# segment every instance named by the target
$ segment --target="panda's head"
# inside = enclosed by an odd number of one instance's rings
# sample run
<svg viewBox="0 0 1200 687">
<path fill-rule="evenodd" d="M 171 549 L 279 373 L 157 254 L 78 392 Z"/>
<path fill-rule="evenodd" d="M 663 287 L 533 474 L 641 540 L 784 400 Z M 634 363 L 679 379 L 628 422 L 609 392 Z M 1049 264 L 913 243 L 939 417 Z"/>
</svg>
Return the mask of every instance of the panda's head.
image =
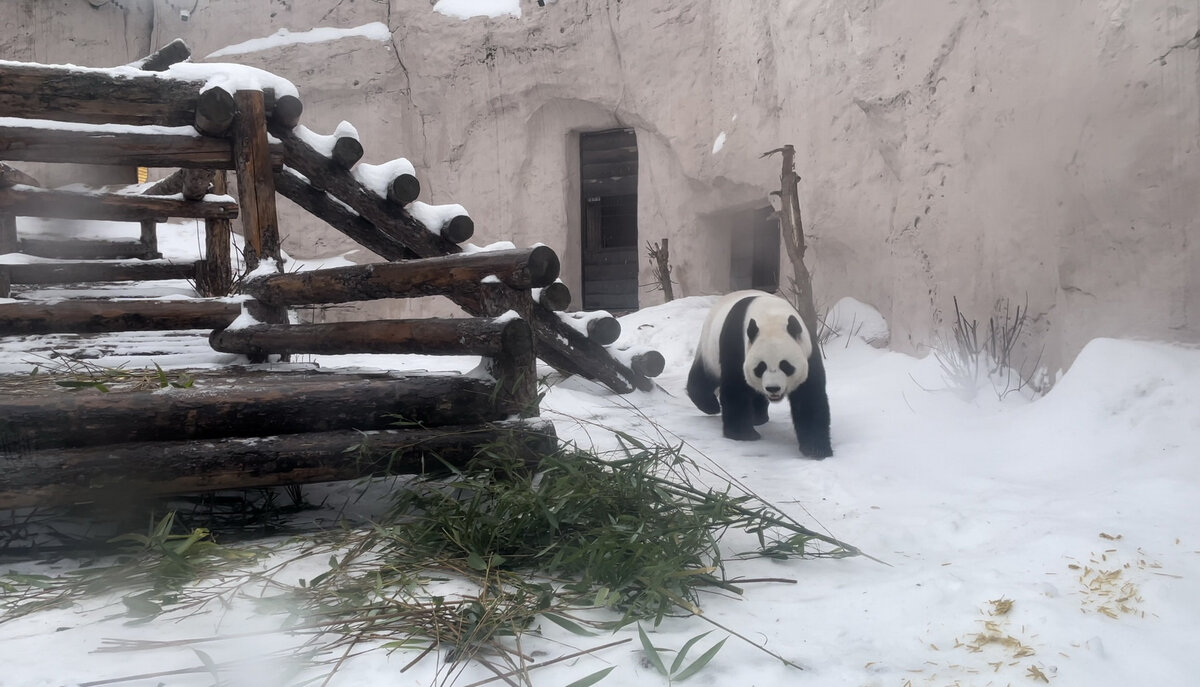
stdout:
<svg viewBox="0 0 1200 687">
<path fill-rule="evenodd" d="M 773 298 L 761 298 L 749 308 L 745 322 L 746 350 L 743 372 L 749 386 L 773 402 L 782 400 L 806 380 L 809 372 L 808 359 L 812 352 L 812 343 L 808 332 L 801 319 L 785 300 Z"/>
</svg>

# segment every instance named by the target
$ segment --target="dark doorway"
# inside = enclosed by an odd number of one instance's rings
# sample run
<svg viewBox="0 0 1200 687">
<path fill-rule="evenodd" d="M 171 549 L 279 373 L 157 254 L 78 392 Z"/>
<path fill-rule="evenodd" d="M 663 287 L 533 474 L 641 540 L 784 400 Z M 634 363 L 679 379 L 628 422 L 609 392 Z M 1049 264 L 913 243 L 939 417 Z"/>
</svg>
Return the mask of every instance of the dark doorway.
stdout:
<svg viewBox="0 0 1200 687">
<path fill-rule="evenodd" d="M 774 292 L 779 289 L 780 239 L 779 220 L 770 206 L 735 215 L 731 232 L 731 249 L 730 284 L 731 290 L 752 289 Z"/>
<path fill-rule="evenodd" d="M 630 311 L 638 308 L 637 145 L 633 129 L 615 129 L 580 134 L 580 169 L 582 200 L 582 309 L 587 310 L 605 310 Z"/>
</svg>

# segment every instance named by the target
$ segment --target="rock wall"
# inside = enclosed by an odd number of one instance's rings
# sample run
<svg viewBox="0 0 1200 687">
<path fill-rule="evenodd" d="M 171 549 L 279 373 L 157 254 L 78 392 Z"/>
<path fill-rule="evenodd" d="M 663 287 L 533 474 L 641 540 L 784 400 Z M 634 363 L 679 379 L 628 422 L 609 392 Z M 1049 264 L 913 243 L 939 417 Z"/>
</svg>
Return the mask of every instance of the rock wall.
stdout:
<svg viewBox="0 0 1200 687">
<path fill-rule="evenodd" d="M 1055 369 L 1068 364 L 1085 341 L 1101 335 L 1200 342 L 1200 7 L 1168 0 L 1104 0 L 1074 4 L 933 0 L 915 8 L 909 3 L 761 0 L 751 5 L 706 0 L 522 2 L 522 17 L 456 19 L 433 12 L 427 3 L 375 0 L 328 2 L 193 0 L 6 0 L 4 58 L 101 64 L 125 62 L 177 36 L 186 39 L 198 60 L 221 48 L 277 31 L 383 23 L 392 31 L 390 42 L 359 38 L 278 47 L 219 58 L 267 68 L 296 82 L 306 106 L 304 124 L 326 133 L 344 118 L 357 126 L 372 163 L 403 155 L 417 166 L 426 203 L 462 202 L 477 220 L 476 241 L 547 242 L 564 257 L 564 277 L 577 292 L 579 264 L 577 133 L 616 126 L 634 127 L 639 143 L 639 244 L 670 237 L 678 295 L 714 293 L 728 289 L 729 228 L 716 218 L 725 211 L 760 206 L 778 183 L 778 158 L 760 159 L 761 152 L 794 143 L 818 300 L 826 305 L 847 294 L 877 306 L 893 324 L 893 347 L 919 351 L 949 333 L 954 297 L 970 317 L 986 320 L 1001 298 L 1030 308 L 1029 347 L 1018 355 Z M 284 210 L 285 247 L 298 256 L 333 255 L 353 248 L 348 242 L 293 210 Z M 662 296 L 644 289 L 643 306 Z M 641 284 L 652 281 L 643 260 Z"/>
</svg>

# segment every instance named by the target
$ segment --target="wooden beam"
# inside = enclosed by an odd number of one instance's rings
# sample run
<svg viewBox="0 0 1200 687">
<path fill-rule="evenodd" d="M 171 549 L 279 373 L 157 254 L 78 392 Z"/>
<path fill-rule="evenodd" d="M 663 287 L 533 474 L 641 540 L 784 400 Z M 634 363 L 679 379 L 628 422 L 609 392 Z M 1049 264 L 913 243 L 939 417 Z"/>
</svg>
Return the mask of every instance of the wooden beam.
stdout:
<svg viewBox="0 0 1200 687">
<path fill-rule="evenodd" d="M 177 264 L 155 261 L 137 263 L 65 262 L 12 264 L 6 265 L 12 284 L 56 284 L 107 281 L 142 281 L 195 278 L 196 270 L 194 263 Z"/>
<path fill-rule="evenodd" d="M 263 259 L 274 259 L 278 270 L 283 270 L 278 222 L 275 201 L 274 178 L 270 162 L 264 105 L 261 91 L 239 91 L 234 97 L 239 112 L 233 127 L 233 145 L 235 168 L 237 172 L 239 201 L 242 209 L 241 221 L 245 240 L 246 267 L 249 272 L 255 270 Z"/>
<path fill-rule="evenodd" d="M 86 123 L 171 126 L 194 126 L 197 119 L 197 102 L 207 82 L 152 74 L 115 74 L 110 71 L 59 65 L 0 64 L 0 117 L 24 117 Z M 274 117 L 277 107 L 281 110 L 280 119 L 285 122 L 299 119 L 298 99 L 293 96 L 276 97 L 272 89 L 264 89 L 264 106 L 269 117 Z"/>
<path fill-rule="evenodd" d="M 56 505 L 128 497 L 346 480 L 398 474 L 441 473 L 447 465 L 462 467 L 480 455 L 481 447 L 507 446 L 532 467 L 543 457 L 557 450 L 558 444 L 552 422 L 527 420 L 428 428 L 390 429 L 366 433 L 350 430 L 286 434 L 254 439 L 220 439 L 200 442 L 180 441 L 126 443 L 109 446 L 39 451 L 5 456 L 5 480 L 0 489 L 0 509 Z"/>
<path fill-rule="evenodd" d="M 565 311 L 571 302 L 571 293 L 566 284 L 560 281 L 555 282 L 536 290 L 533 295 L 536 302 L 544 308 L 553 311 Z"/>
<path fill-rule="evenodd" d="M 459 424 L 474 424 L 505 419 L 518 410 L 487 381 L 465 375 L 355 375 L 316 373 L 256 375 L 242 372 L 223 381 L 212 377 L 197 377 L 192 387 L 172 389 L 168 394 L 114 388 L 108 393 L 52 388 L 46 393 L 0 395 L 0 434 L 30 451 L 148 441 L 184 441 L 311 432 L 389 429 L 407 422 L 430 427 Z"/>
<path fill-rule="evenodd" d="M 271 125 L 271 133 L 282 141 L 285 152 L 285 164 L 307 179 L 313 188 L 327 193 L 351 208 L 380 232 L 395 240 L 419 257 L 430 257 L 461 252 L 460 246 L 438 235 L 434 234 L 402 208 L 366 188 L 349 173 L 315 150 L 289 129 Z M 395 256 L 383 256 L 391 259 Z"/>
<path fill-rule="evenodd" d="M 188 60 L 191 56 L 191 50 L 182 39 L 176 38 L 152 53 L 130 64 L 131 67 L 142 70 L 159 72 L 165 70 L 174 64 Z"/>
<path fill-rule="evenodd" d="M 198 135 L 190 128 L 167 133 L 154 129 L 132 128 L 117 130 L 109 127 L 74 123 L 71 129 L 49 128 L 37 125 L 36 120 L 18 120 L 20 124 L 0 124 L 0 160 L 156 167 L 179 167 L 225 169 L 234 169 L 233 151 L 229 140 Z M 283 163 L 279 146 L 271 146 L 271 165 L 276 168 Z"/>
<path fill-rule="evenodd" d="M 392 234 L 382 232 L 373 224 L 325 192 L 314 188 L 297 172 L 286 166 L 275 174 L 276 190 L 282 195 L 371 251 L 387 259 L 412 258 L 419 257 Z"/>
<path fill-rule="evenodd" d="M 11 214 L 0 212 L 0 255 L 17 252 L 19 248 L 18 234 L 16 228 L 15 216 Z M 8 298 L 11 293 L 11 274 L 8 265 L 0 264 L 0 298 Z"/>
<path fill-rule="evenodd" d="M 98 259 L 103 260 L 140 259 L 155 259 L 148 255 L 145 246 L 139 241 L 114 241 L 94 239 L 53 239 L 21 238 L 19 253 L 46 258 L 70 260 Z"/>
<path fill-rule="evenodd" d="M 84 219 L 126 221 L 130 222 L 172 217 L 195 218 L 232 218 L 238 216 L 239 206 L 231 200 L 181 200 L 173 198 L 140 195 L 56 190 L 19 186 L 0 190 L 0 211 L 18 216 L 70 219 Z"/>
<path fill-rule="evenodd" d="M 193 300 L 80 300 L 72 299 L 50 304 L 42 302 L 19 301 L 0 304 L 0 336 L 58 333 L 89 333 L 125 331 L 213 329 L 226 327 L 240 315 L 241 307 L 237 302 Z"/>
<path fill-rule="evenodd" d="M 559 273 L 559 260 L 553 250 L 544 245 L 531 248 L 480 252 L 414 260 L 398 263 L 377 263 L 265 276 L 246 282 L 243 291 L 268 304 L 276 306 L 290 306 L 321 303 L 340 303 L 385 298 L 447 295 L 463 288 L 463 283 L 477 283 L 492 275 L 512 288 L 525 289 L 553 284 Z"/>
<path fill-rule="evenodd" d="M 488 318 L 431 318 L 407 320 L 386 320 L 289 325 L 285 324 L 266 324 L 212 332 L 209 344 L 217 351 L 250 355 L 283 354 L 337 354 L 360 353 L 497 356 L 515 347 L 519 349 L 521 338 L 529 336 L 529 324 L 519 319 L 501 322 Z"/>
</svg>

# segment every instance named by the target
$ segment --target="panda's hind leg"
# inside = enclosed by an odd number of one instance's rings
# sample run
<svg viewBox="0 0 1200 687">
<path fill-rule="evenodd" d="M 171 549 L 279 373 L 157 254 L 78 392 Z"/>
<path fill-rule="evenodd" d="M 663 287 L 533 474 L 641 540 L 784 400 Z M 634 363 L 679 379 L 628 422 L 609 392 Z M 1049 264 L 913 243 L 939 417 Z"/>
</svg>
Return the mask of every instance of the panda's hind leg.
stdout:
<svg viewBox="0 0 1200 687">
<path fill-rule="evenodd" d="M 721 405 L 716 396 L 716 391 L 718 387 L 718 380 L 712 378 L 698 358 L 694 361 L 689 374 L 686 389 L 689 397 L 702 412 L 712 415 L 721 412 Z"/>
</svg>

